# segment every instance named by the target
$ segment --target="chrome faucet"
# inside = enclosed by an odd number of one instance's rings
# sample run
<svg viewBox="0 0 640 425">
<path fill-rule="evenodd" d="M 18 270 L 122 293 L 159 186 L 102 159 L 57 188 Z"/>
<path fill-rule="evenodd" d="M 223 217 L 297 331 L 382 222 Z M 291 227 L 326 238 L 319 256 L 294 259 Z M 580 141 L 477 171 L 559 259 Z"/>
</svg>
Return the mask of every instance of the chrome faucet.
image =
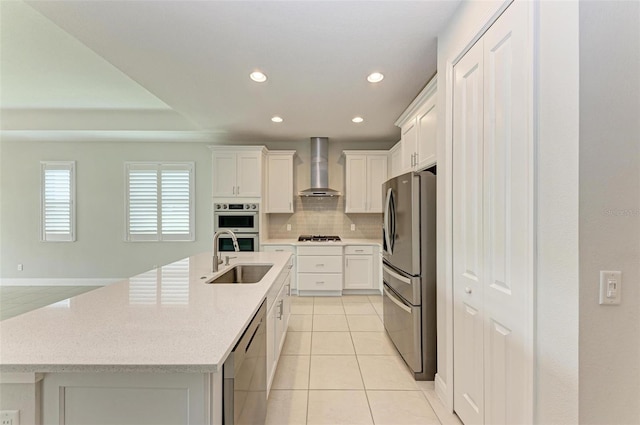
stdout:
<svg viewBox="0 0 640 425">
<path fill-rule="evenodd" d="M 221 229 L 215 233 L 213 239 L 213 248 L 212 269 L 213 273 L 218 271 L 218 265 L 222 264 L 222 260 L 218 254 L 218 242 L 219 236 L 223 233 L 227 233 L 231 236 L 233 243 L 234 249 L 237 253 L 239 250 L 239 248 L 236 236 L 231 230 L 227 229 Z"/>
</svg>

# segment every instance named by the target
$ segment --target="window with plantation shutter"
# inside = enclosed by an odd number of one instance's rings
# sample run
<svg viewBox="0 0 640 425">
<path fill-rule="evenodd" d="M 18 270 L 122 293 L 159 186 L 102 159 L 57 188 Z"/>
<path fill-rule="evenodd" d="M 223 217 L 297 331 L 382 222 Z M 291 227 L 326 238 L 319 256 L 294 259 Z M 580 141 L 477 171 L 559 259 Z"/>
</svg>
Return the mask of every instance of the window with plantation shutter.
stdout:
<svg viewBox="0 0 640 425">
<path fill-rule="evenodd" d="M 75 240 L 75 161 L 41 161 L 41 241 L 74 242 Z"/>
<path fill-rule="evenodd" d="M 126 164 L 126 216 L 127 220 L 126 241 L 194 241 L 193 186 L 194 163 L 151 163 L 131 162 Z"/>
</svg>

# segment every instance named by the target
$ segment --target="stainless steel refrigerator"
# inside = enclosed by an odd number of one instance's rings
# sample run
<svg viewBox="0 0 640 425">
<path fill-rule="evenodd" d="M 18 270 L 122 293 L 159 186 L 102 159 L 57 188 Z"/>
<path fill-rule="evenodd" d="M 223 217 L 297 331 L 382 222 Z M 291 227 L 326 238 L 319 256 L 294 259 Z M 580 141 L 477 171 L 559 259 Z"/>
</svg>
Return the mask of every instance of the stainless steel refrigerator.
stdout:
<svg viewBox="0 0 640 425">
<path fill-rule="evenodd" d="M 384 204 L 383 249 L 383 314 L 385 329 L 417 380 L 434 380 L 436 369 L 436 195 L 436 175 L 429 171 L 407 173 L 389 180 L 383 184 Z"/>
</svg>

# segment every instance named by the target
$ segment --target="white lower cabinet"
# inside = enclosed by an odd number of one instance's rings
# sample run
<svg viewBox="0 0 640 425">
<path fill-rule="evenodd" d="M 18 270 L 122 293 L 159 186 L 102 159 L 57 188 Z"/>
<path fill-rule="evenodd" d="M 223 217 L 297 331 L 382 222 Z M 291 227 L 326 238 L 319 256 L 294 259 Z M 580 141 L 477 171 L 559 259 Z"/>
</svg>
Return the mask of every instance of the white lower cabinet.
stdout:
<svg viewBox="0 0 640 425">
<path fill-rule="evenodd" d="M 298 295 L 341 295 L 343 283 L 343 253 L 342 246 L 304 246 L 297 249 L 298 272 L 297 277 L 298 291 Z"/>
<path fill-rule="evenodd" d="M 352 246 L 345 246 L 344 265 L 344 290 L 375 290 L 380 291 L 380 286 L 377 260 L 378 258 L 378 249 L 371 245 L 356 245 Z"/>
<path fill-rule="evenodd" d="M 269 393 L 281 352 L 285 339 L 291 310 L 290 305 L 291 277 L 290 269 L 285 269 L 277 280 L 281 285 L 276 296 L 267 313 L 267 383 L 267 394 Z M 281 275 L 285 275 L 283 279 Z"/>
</svg>

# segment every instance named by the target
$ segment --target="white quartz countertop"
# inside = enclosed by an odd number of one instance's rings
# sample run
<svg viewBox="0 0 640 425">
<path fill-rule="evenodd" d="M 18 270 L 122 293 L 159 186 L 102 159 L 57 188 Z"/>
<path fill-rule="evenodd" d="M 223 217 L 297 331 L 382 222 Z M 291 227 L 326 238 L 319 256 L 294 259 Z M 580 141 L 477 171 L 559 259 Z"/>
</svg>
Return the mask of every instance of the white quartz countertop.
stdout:
<svg viewBox="0 0 640 425">
<path fill-rule="evenodd" d="M 364 245 L 374 245 L 381 246 L 381 240 L 373 239 L 356 239 L 342 238 L 341 241 L 336 242 L 330 241 L 323 242 L 317 241 L 308 241 L 300 242 L 296 236 L 295 238 L 285 239 L 269 239 L 261 241 L 261 245 L 282 245 L 305 246 L 317 245 L 328 246 Z"/>
<path fill-rule="evenodd" d="M 203 253 L 133 277 L 0 322 L 0 372 L 38 372 L 107 371 L 120 372 L 133 371 L 156 372 L 214 372 L 219 370 L 282 270 L 286 267 L 291 254 L 280 252 L 241 252 L 231 254 L 238 257 L 231 260 L 231 266 L 221 266 L 216 276 L 235 264 L 273 264 L 271 270 L 256 284 L 206 284 L 201 277 L 211 278 L 212 253 Z"/>
</svg>

